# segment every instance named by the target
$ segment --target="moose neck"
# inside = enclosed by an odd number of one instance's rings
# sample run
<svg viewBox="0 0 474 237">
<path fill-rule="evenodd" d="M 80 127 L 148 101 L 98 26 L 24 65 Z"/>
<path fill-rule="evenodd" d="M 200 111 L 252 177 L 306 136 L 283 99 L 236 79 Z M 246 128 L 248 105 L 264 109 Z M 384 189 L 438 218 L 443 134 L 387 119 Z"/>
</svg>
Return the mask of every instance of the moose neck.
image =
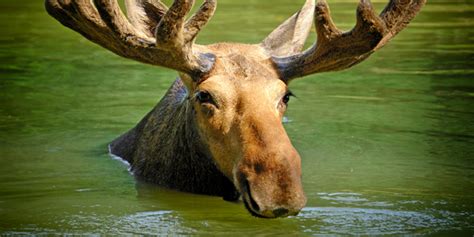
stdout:
<svg viewBox="0 0 474 237">
<path fill-rule="evenodd" d="M 154 109 L 145 116 L 137 126 L 112 142 L 110 146 L 112 154 L 119 156 L 129 162 L 135 175 L 141 180 L 158 184 L 166 187 L 189 192 L 222 196 L 226 199 L 233 199 L 237 196 L 233 183 L 218 170 L 211 157 L 206 146 L 200 138 L 196 125 L 194 108 L 188 98 L 188 92 L 181 79 L 177 79 L 160 102 L 156 105 Z"/>
</svg>

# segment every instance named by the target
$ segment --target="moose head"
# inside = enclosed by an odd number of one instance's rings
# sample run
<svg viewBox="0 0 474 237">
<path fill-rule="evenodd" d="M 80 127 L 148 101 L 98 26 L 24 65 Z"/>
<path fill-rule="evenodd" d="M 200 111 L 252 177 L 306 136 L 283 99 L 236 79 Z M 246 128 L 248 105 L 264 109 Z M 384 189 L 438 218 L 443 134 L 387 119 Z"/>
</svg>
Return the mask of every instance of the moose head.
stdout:
<svg viewBox="0 0 474 237">
<path fill-rule="evenodd" d="M 252 214 L 262 217 L 277 217 L 297 214 L 303 207 L 306 201 L 301 182 L 301 162 L 300 157 L 287 135 L 281 122 L 291 94 L 287 86 L 293 79 L 316 73 L 346 69 L 364 60 L 384 45 L 407 25 L 424 4 L 426 0 L 391 0 L 380 15 L 376 14 L 369 0 L 361 0 L 357 9 L 357 23 L 351 31 L 343 32 L 336 27 L 331 18 L 327 3 L 323 0 L 307 0 L 301 10 L 284 22 L 259 44 L 220 43 L 209 45 L 199 45 L 195 43 L 196 36 L 212 16 L 216 8 L 216 0 L 206 0 L 195 14 L 185 20 L 193 5 L 194 0 L 175 0 L 169 9 L 158 0 L 125 0 L 127 16 L 123 14 L 117 2 L 110 0 L 46 0 L 46 10 L 64 25 L 78 32 L 88 39 L 121 56 L 145 63 L 169 68 L 178 71 L 180 77 L 158 105 L 133 129 L 112 143 L 112 153 L 119 155 L 130 162 L 136 175 L 148 180 L 168 187 L 201 193 L 224 195 L 229 188 L 240 194 L 247 208 Z M 314 21 L 318 41 L 303 52 L 303 46 Z"/>
</svg>

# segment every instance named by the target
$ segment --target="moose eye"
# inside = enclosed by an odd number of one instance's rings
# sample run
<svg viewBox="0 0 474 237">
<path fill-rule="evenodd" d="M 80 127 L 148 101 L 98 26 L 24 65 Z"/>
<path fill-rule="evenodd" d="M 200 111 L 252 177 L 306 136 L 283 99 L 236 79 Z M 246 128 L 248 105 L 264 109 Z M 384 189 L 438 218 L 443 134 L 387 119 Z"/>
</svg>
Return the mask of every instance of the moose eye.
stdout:
<svg viewBox="0 0 474 237">
<path fill-rule="evenodd" d="M 198 102 L 203 103 L 211 103 L 213 102 L 212 97 L 210 94 L 210 93 L 204 91 L 200 91 L 196 93 L 195 98 L 196 98 Z"/>
<path fill-rule="evenodd" d="M 282 101 L 284 104 L 288 104 L 289 101 L 291 96 L 293 96 L 293 93 L 291 92 L 287 92 L 282 99 Z"/>
</svg>

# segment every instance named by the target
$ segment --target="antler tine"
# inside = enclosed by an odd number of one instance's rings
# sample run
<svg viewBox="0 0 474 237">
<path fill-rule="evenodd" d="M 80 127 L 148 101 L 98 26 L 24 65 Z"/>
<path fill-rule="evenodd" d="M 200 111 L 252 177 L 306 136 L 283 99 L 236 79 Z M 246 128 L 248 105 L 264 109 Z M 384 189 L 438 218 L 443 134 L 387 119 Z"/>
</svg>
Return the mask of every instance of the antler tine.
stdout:
<svg viewBox="0 0 474 237">
<path fill-rule="evenodd" d="M 102 20 L 95 7 L 91 5 L 90 0 L 79 0 L 75 1 L 67 0 L 50 0 L 45 3 L 46 9 L 50 15 L 54 16 L 57 19 L 64 25 L 78 32 L 88 39 L 98 44 L 102 44 L 105 47 L 111 50 L 115 49 L 115 45 L 105 43 L 111 40 L 113 43 L 112 33 Z M 98 35 L 104 35 L 104 37 L 98 37 Z"/>
<path fill-rule="evenodd" d="M 343 32 L 336 27 L 331 18 L 329 8 L 325 0 L 319 0 L 315 8 L 315 23 L 317 35 L 317 41 L 311 48 L 300 54 L 293 56 L 273 59 L 279 70 L 283 79 L 287 80 L 315 73 L 340 70 L 348 68 L 362 61 L 371 55 L 375 51 L 384 45 L 407 25 L 415 16 L 427 0 L 391 0 L 380 16 L 377 16 L 369 0 L 361 0 L 357 9 L 357 22 L 355 27 L 351 30 L 347 32 Z"/>
<path fill-rule="evenodd" d="M 171 7 L 163 17 L 157 27 L 155 34 L 156 39 L 158 47 L 171 47 L 179 49 L 184 46 L 183 36 L 184 38 L 183 28 L 186 16 L 193 6 L 194 0 L 175 0 Z"/>
<path fill-rule="evenodd" d="M 117 1 L 103 0 L 94 0 L 95 5 L 98 11 L 106 25 L 111 29 L 115 36 L 122 40 L 126 41 L 130 44 L 141 44 L 138 38 L 139 36 L 144 37 L 144 35 L 140 35 L 141 32 L 138 32 L 131 24 L 124 15 Z"/>
<path fill-rule="evenodd" d="M 419 12 L 426 2 L 426 0 L 392 0 L 385 8 L 380 15 L 389 30 L 388 34 L 382 39 L 379 47 L 381 47 L 398 33 L 409 24 L 409 23 L 416 15 Z M 400 7 L 401 4 L 405 4 L 405 7 Z M 402 11 L 405 9 L 409 9 L 409 11 Z"/>
<path fill-rule="evenodd" d="M 53 16 L 58 20 L 64 25 L 76 31 L 79 31 L 79 27 L 74 24 L 72 24 L 72 19 L 67 12 L 67 11 L 64 10 L 62 5 L 57 1 L 59 0 L 50 0 L 45 2 L 45 8 L 48 13 Z M 66 4 L 70 5 L 70 1 Z"/>
<path fill-rule="evenodd" d="M 157 27 L 155 35 L 156 37 L 157 47 L 170 49 L 178 53 L 173 56 L 188 59 L 183 62 L 187 67 L 192 69 L 190 74 L 198 74 L 209 71 L 213 65 L 216 58 L 210 54 L 194 54 L 191 47 L 195 44 L 192 39 L 197 35 L 198 31 L 191 32 L 187 32 L 185 28 L 185 17 L 190 11 L 194 3 L 194 0 L 175 0 L 174 2 L 168 11 L 163 17 Z M 195 16 L 200 17 L 198 16 L 205 15 L 209 19 L 214 11 L 210 11 L 205 7 L 200 9 Z M 192 17 L 190 22 L 196 21 L 196 18 Z M 200 24 L 192 23 L 196 25 Z"/>
<path fill-rule="evenodd" d="M 194 41 L 197 35 L 203 27 L 207 24 L 214 14 L 217 4 L 216 0 L 206 0 L 201 6 L 199 10 L 186 22 L 185 27 L 185 31 L 187 32 L 187 36 L 185 40 L 185 41 L 190 42 Z"/>
<path fill-rule="evenodd" d="M 332 38 L 336 37 L 342 33 L 336 26 L 333 21 L 331 17 L 329 6 L 325 0 L 322 0 L 317 2 L 315 9 L 315 21 L 317 36 L 317 40 L 321 42 L 328 41 Z"/>
<path fill-rule="evenodd" d="M 92 41 L 104 47 L 121 56 L 154 65 L 170 68 L 193 76 L 208 72 L 212 68 L 214 61 L 214 56 L 205 52 L 209 50 L 204 46 L 196 45 L 192 42 L 185 41 L 187 35 L 192 35 L 184 31 L 184 18 L 191 8 L 193 0 L 175 0 L 171 8 L 167 12 L 165 7 L 159 0 L 126 0 L 127 9 L 130 20 L 127 19 L 121 10 L 117 1 L 105 0 L 46 0 L 45 5 L 48 13 L 54 17 L 64 25 L 76 31 Z M 195 37 L 197 30 L 191 34 Z"/>
</svg>

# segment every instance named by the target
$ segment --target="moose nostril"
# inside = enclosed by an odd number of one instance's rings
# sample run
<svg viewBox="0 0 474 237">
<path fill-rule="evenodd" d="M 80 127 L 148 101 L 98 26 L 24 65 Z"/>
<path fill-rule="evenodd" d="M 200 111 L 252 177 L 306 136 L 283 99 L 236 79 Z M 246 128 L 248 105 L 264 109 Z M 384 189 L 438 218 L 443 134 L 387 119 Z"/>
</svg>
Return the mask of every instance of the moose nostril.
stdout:
<svg viewBox="0 0 474 237">
<path fill-rule="evenodd" d="M 275 217 L 283 216 L 289 213 L 289 210 L 284 208 L 278 208 L 274 210 L 273 211 L 273 215 L 274 213 Z"/>
<path fill-rule="evenodd" d="M 245 182 L 245 186 L 249 199 L 250 204 L 252 208 L 256 211 L 259 211 L 260 209 L 259 205 L 256 202 L 253 198 L 251 193 L 249 184 L 247 180 Z"/>
</svg>

